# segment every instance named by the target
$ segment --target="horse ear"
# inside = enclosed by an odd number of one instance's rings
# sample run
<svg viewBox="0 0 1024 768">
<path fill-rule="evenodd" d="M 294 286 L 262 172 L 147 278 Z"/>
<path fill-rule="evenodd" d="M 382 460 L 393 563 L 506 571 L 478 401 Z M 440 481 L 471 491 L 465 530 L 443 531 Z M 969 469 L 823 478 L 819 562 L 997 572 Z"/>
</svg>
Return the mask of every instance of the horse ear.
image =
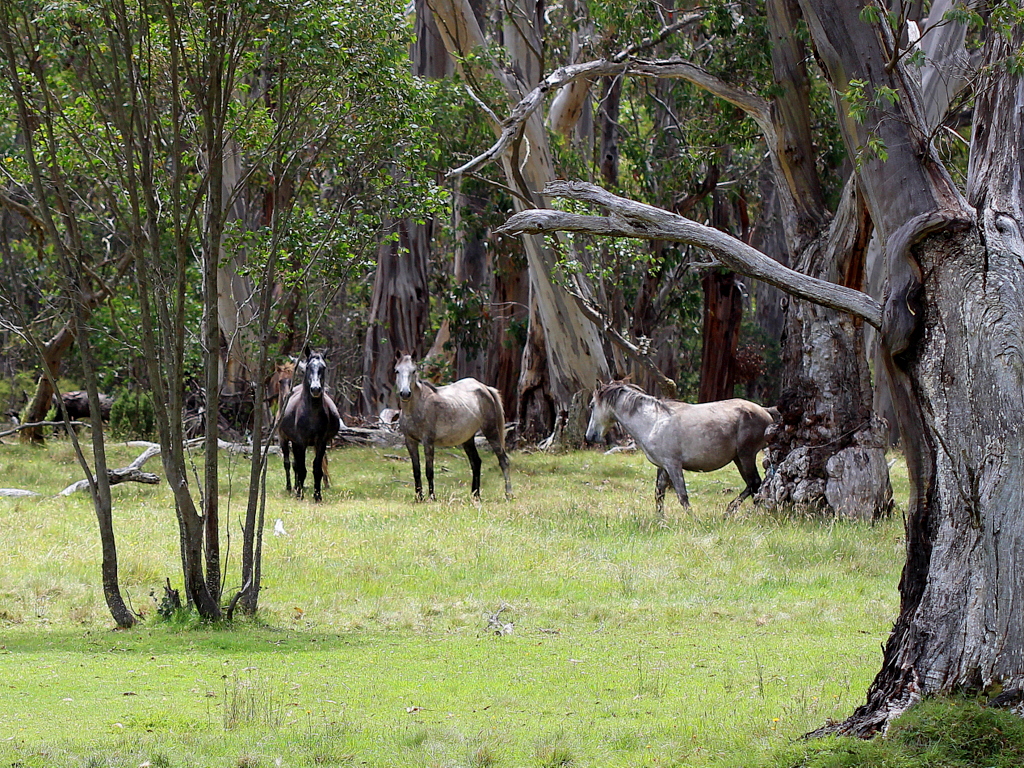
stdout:
<svg viewBox="0 0 1024 768">
<path fill-rule="evenodd" d="M 304 346 L 303 353 L 304 357 L 308 359 L 311 355 L 311 349 L 309 343 L 307 342 Z"/>
</svg>

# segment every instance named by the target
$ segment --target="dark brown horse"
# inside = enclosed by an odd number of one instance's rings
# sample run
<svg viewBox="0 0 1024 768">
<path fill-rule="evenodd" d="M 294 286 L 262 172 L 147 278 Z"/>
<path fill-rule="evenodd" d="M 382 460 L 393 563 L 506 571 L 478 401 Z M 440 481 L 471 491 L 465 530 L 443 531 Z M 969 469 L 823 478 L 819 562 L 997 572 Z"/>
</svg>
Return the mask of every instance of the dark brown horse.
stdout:
<svg viewBox="0 0 1024 768">
<path fill-rule="evenodd" d="M 762 482 L 756 464 L 756 455 L 766 444 L 765 430 L 773 423 L 776 409 L 766 409 L 752 402 L 739 398 L 707 403 L 693 404 L 650 396 L 634 385 L 619 381 L 614 381 L 596 388 L 591 402 L 592 412 L 585 437 L 588 442 L 598 442 L 616 422 L 629 434 L 651 463 L 658 467 L 656 486 L 656 507 L 659 517 L 663 515 L 665 494 L 670 481 L 683 508 L 690 507 L 682 471 L 714 471 L 734 461 L 746 485 L 741 494 L 728 505 L 727 513 L 734 511 L 744 499 L 756 493 Z"/>
<path fill-rule="evenodd" d="M 469 458 L 472 471 L 472 494 L 478 498 L 480 494 L 481 461 L 475 443 L 475 434 L 481 431 L 496 455 L 504 476 L 506 497 L 511 497 L 509 462 L 505 449 L 505 418 L 499 391 L 472 378 L 465 378 L 445 386 L 438 387 L 418 380 L 417 366 L 409 355 L 403 355 L 395 366 L 396 389 L 401 405 L 400 428 L 405 438 L 412 465 L 417 499 L 423 499 L 419 454 L 419 447 L 422 442 L 430 499 L 434 499 L 434 448 L 461 445 Z"/>
<path fill-rule="evenodd" d="M 91 410 L 87 392 L 83 390 L 76 391 L 62 392 L 60 400 L 55 393 L 52 397 L 53 406 L 59 410 L 62 404 L 70 421 L 90 418 Z M 99 397 L 101 415 L 102 421 L 109 422 L 113 401 L 113 397 L 100 392 Z"/>
<path fill-rule="evenodd" d="M 325 390 L 324 377 L 327 366 L 324 356 L 319 352 L 312 352 L 307 346 L 304 359 L 300 365 L 304 367 L 304 377 L 302 383 L 293 387 L 285 405 L 278 428 L 286 476 L 286 489 L 292 491 L 290 471 L 290 450 L 294 452 L 295 464 L 295 491 L 298 498 L 303 498 L 306 474 L 305 453 L 307 446 L 314 449 L 313 467 L 314 489 L 314 501 L 321 501 L 327 447 L 340 428 L 341 422 L 338 410 Z"/>
</svg>

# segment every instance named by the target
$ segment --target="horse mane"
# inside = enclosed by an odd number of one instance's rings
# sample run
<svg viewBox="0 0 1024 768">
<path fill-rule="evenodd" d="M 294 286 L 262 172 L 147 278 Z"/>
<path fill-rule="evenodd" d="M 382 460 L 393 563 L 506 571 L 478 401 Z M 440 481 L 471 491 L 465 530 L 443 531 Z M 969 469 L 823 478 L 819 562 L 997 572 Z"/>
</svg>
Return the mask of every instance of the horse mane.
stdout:
<svg viewBox="0 0 1024 768">
<path fill-rule="evenodd" d="M 669 406 L 662 400 L 646 393 L 639 387 L 631 383 L 619 380 L 610 382 L 601 386 L 598 391 L 598 397 L 602 400 L 607 400 L 613 405 L 618 406 L 632 414 L 645 405 L 652 405 L 663 412 L 671 412 Z"/>
<path fill-rule="evenodd" d="M 438 392 L 438 387 L 434 384 L 428 381 L 422 379 L 418 379 L 419 382 L 428 388 L 434 393 Z"/>
</svg>

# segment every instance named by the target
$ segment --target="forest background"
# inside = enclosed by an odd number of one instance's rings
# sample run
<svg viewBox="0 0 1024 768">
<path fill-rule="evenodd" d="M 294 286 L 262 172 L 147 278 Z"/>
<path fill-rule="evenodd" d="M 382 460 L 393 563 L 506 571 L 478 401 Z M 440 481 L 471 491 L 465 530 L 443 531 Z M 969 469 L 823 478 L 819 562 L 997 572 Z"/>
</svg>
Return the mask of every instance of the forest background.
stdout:
<svg viewBox="0 0 1024 768">
<path fill-rule="evenodd" d="M 1019 146 L 1022 56 L 1020 2 L 851 4 L 812 0 L 672 5 L 472 3 L 437 1 L 405 7 L 329 2 L 35 3 L 28 0 L 0 5 L 4 119 L 0 132 L 3 345 L 10 401 L 26 422 L 42 421 L 65 374 L 86 389 L 94 416 L 92 488 L 104 551 L 104 594 L 118 625 L 135 621 L 119 597 L 99 393 L 113 390 L 119 403 L 146 402 L 177 513 L 187 602 L 209 619 L 223 610 L 218 530 L 219 437 L 233 433 L 252 441 L 239 593 L 229 603 L 256 610 L 270 413 L 262 407 L 275 364 L 311 343 L 331 352 L 336 395 L 347 415 L 373 418 L 389 403 L 392 360 L 400 349 L 428 359 L 438 379 L 471 374 L 499 386 L 520 440 L 572 444 L 588 390 L 599 380 L 630 373 L 645 389 L 711 401 L 737 393 L 778 402 L 782 418 L 767 455 L 773 470 L 759 497 L 770 505 L 874 519 L 893 503 L 884 454 L 898 419 L 911 481 L 901 612 L 868 706 L 850 728 L 871 733 L 927 691 L 1006 684 L 1024 690 L 1013 567 L 1024 533 L 1019 528 L 1021 469 L 1020 260 L 1024 258 Z M 814 303 L 782 298 L 729 270 L 755 275 Z M 201 473 L 185 453 L 194 434 L 204 448 Z M 557 177 L 597 182 L 604 188 L 550 184 Z M 956 599 L 966 576 L 973 580 L 972 600 Z M 741 343 L 744 306 L 752 319 Z"/>
</svg>

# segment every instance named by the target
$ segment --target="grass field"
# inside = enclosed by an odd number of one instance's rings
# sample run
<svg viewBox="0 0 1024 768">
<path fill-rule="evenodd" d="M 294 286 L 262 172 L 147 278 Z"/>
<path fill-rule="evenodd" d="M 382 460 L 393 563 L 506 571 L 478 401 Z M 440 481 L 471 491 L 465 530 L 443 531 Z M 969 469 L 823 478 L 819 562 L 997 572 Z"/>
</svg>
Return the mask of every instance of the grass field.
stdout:
<svg viewBox="0 0 1024 768">
<path fill-rule="evenodd" d="M 484 454 L 483 502 L 469 500 L 469 470 L 462 452 L 439 451 L 438 502 L 414 503 L 408 461 L 395 449 L 342 449 L 331 453 L 332 484 L 321 505 L 285 497 L 279 458 L 272 461 L 260 616 L 222 627 L 159 618 L 155 610 L 166 578 L 180 587 L 176 522 L 167 486 L 120 485 L 113 489 L 122 583 L 132 605 L 147 620 L 131 631 L 114 631 L 99 588 L 99 545 L 93 509 L 85 493 L 68 499 L 51 495 L 81 476 L 69 444 L 52 441 L 46 449 L 0 444 L 0 485 L 47 493 L 40 499 L 0 499 L 0 766 L 55 766 L 704 766 L 751 765 L 764 753 L 856 708 L 881 663 L 880 647 L 896 614 L 898 573 L 904 556 L 900 507 L 908 494 L 902 460 L 893 468 L 898 504 L 894 518 L 876 525 L 767 516 L 747 503 L 733 520 L 722 519 L 726 504 L 742 487 L 734 469 L 687 477 L 694 511 L 686 514 L 672 501 L 663 525 L 653 519 L 653 468 L 637 455 L 513 453 L 514 501 L 505 501 L 494 456 Z M 224 455 L 222 512 L 230 535 L 227 592 L 238 587 L 239 518 L 245 503 L 246 461 Z M 114 448 L 110 466 L 126 465 L 139 451 Z M 279 518 L 287 535 L 270 533 Z"/>
</svg>

